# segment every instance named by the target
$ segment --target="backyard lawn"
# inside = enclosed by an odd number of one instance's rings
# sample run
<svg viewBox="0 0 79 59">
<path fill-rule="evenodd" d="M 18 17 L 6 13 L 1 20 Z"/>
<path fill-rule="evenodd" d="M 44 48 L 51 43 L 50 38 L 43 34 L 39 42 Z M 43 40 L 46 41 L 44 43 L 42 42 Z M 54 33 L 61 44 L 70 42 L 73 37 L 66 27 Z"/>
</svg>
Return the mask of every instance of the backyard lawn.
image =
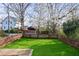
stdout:
<svg viewBox="0 0 79 59">
<path fill-rule="evenodd" d="M 17 40 L 12 43 L 11 43 L 4 47 L 5 48 L 11 48 L 9 49 L 16 48 L 14 49 L 18 48 L 16 49 L 20 48 L 24 48 L 27 49 L 28 48 L 33 49 L 33 51 L 32 55 L 35 56 L 79 56 L 79 49 L 78 49 L 71 47 L 68 45 L 62 42 L 57 39 L 40 39 L 26 38 L 22 38 L 18 40 Z"/>
</svg>

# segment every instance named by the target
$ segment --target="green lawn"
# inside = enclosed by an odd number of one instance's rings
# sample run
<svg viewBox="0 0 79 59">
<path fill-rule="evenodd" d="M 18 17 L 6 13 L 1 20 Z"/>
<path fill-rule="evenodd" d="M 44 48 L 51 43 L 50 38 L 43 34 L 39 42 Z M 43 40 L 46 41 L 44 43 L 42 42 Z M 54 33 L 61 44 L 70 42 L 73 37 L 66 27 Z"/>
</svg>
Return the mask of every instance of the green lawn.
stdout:
<svg viewBox="0 0 79 59">
<path fill-rule="evenodd" d="M 57 39 L 34 39 L 26 38 L 22 38 L 18 40 L 17 40 L 12 43 L 11 43 L 4 47 L 5 48 L 11 48 L 9 49 L 16 48 L 29 48 L 33 49 L 33 54 L 31 55 L 36 56 L 77 56 L 75 55 L 79 56 L 79 49 L 74 49 L 76 48 L 71 47 L 68 45 L 62 42 Z"/>
</svg>

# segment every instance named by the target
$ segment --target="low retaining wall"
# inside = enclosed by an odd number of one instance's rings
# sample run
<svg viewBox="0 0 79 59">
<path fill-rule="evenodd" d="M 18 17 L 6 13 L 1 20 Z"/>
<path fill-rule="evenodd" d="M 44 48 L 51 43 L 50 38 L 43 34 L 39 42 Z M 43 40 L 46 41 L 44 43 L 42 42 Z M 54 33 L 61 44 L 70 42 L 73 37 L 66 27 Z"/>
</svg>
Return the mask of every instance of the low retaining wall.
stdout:
<svg viewBox="0 0 79 59">
<path fill-rule="evenodd" d="M 58 36 L 59 39 L 64 42 L 76 48 L 79 48 L 79 40 L 77 40 L 69 38 L 62 36 Z"/>
<path fill-rule="evenodd" d="M 0 47 L 2 47 L 9 43 L 21 38 L 22 36 L 22 34 L 14 34 L 16 35 L 12 35 L 5 37 L 1 39 L 0 40 Z"/>
</svg>

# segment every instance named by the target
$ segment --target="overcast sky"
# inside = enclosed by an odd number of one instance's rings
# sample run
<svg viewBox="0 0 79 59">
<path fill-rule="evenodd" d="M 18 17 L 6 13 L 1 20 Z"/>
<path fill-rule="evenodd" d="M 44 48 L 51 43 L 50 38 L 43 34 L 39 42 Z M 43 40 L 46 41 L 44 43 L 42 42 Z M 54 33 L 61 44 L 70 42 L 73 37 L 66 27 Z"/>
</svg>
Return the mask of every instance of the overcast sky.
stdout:
<svg viewBox="0 0 79 59">
<path fill-rule="evenodd" d="M 30 5 L 27 9 L 26 13 L 25 17 L 26 15 L 25 20 L 25 25 L 30 26 L 32 24 L 29 23 L 29 19 L 31 19 L 28 15 L 27 17 L 27 13 L 28 11 L 31 16 L 32 13 L 34 8 L 34 4 Z M 7 17 L 6 9 L 5 9 L 3 4 L 0 3 L 0 19 L 4 20 L 5 17 Z M 16 17 L 14 15 L 10 13 L 11 16 Z"/>
<path fill-rule="evenodd" d="M 27 9 L 25 15 L 26 13 L 25 17 L 26 15 L 25 20 L 25 25 L 29 25 L 29 26 L 33 24 L 29 23 L 29 20 L 34 20 L 34 19 L 28 16 L 28 12 L 29 13 L 31 17 L 32 16 L 37 13 L 34 13 L 35 4 L 32 3 Z M 4 5 L 0 3 L 0 19 L 5 20 L 3 19 L 7 16 L 6 9 L 4 7 Z M 70 9 L 70 5 L 72 4 L 65 4 L 65 5 L 64 7 L 62 2 L 61 4 L 58 4 L 56 8 L 59 8 L 57 9 L 62 8 L 63 8 L 63 12 L 62 10 L 61 15 L 64 15 L 66 12 L 69 7 Z M 65 6 L 68 5 L 68 7 L 66 9 Z M 11 14 L 9 14 L 12 16 L 15 16 Z M 79 14 L 79 13 L 78 12 L 78 14 Z M 43 15 L 44 17 L 44 14 Z M 37 16 L 37 15 L 36 14 L 36 16 Z M 46 15 L 45 14 L 45 16 L 46 16 Z"/>
</svg>

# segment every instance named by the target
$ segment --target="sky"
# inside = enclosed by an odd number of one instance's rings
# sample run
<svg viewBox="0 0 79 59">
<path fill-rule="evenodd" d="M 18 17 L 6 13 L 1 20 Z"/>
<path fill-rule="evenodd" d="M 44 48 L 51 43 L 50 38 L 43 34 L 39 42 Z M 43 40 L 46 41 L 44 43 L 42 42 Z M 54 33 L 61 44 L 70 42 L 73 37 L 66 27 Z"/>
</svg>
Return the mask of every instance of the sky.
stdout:
<svg viewBox="0 0 79 59">
<path fill-rule="evenodd" d="M 27 9 L 25 17 L 25 22 L 24 20 L 25 24 L 24 22 L 25 26 L 29 26 L 34 25 L 32 24 L 36 22 L 30 23 L 28 22 L 30 22 L 34 20 L 36 20 L 31 17 L 32 16 L 35 14 L 36 16 L 38 15 L 34 12 L 35 6 L 35 4 L 33 2 Z M 4 9 L 4 5 L 0 3 L 0 19 L 5 20 L 3 19 L 7 16 L 6 9 Z M 64 4 L 69 6 L 67 7 L 66 9 L 64 5 L 63 7 L 63 2 L 62 4 L 57 4 L 59 5 L 55 8 L 61 9 L 59 8 L 63 8 L 63 11 L 61 12 L 61 16 L 65 14 L 68 8 L 70 8 L 70 5 L 72 4 Z M 11 14 L 9 15 L 13 16 L 15 15 Z M 43 14 L 42 14 L 43 16 L 45 15 Z M 47 17 L 46 14 L 45 17 Z M 30 18 L 29 16 L 30 14 Z M 29 14 L 29 15 L 28 16 L 28 14 Z"/>
<path fill-rule="evenodd" d="M 3 20 L 4 20 L 5 17 L 7 17 L 6 9 L 4 9 L 4 5 L 0 3 L 0 19 Z M 31 13 L 32 15 L 33 9 L 34 4 L 30 5 L 27 9 L 26 16 L 28 11 L 30 15 Z M 28 16 L 25 17 L 25 24 L 24 22 L 25 26 L 31 26 L 30 22 L 29 24 L 30 17 Z M 14 17 L 16 17 L 12 14 L 9 14 Z"/>
</svg>

